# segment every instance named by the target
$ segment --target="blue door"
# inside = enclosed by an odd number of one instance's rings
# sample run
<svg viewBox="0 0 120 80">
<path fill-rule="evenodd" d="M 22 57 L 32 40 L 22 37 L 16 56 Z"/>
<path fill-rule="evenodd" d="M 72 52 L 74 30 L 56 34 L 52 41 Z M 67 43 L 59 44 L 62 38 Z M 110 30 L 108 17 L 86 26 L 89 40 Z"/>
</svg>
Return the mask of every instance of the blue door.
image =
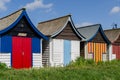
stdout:
<svg viewBox="0 0 120 80">
<path fill-rule="evenodd" d="M 70 64 L 69 63 L 71 60 L 71 41 L 69 40 L 64 40 L 64 65 Z"/>
</svg>

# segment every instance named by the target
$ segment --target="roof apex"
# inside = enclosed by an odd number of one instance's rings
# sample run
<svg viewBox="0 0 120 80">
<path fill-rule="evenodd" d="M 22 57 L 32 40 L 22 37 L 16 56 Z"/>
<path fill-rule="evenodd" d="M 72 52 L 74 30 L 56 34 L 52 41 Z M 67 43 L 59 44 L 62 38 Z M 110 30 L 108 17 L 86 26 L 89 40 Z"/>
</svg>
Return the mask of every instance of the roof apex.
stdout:
<svg viewBox="0 0 120 80">
<path fill-rule="evenodd" d="M 21 12 L 26 10 L 26 8 L 22 8 L 8 15 L 1 18 L 0 19 L 1 20 L 10 16 L 18 12 L 19 12 L 23 13 Z"/>
<path fill-rule="evenodd" d="M 37 23 L 39 24 L 52 21 L 63 18 L 67 17 L 71 17 L 73 15 L 69 14 L 67 15 L 55 18 L 48 20 Z"/>
<path fill-rule="evenodd" d="M 100 28 L 101 24 L 93 24 L 91 25 L 84 26 L 80 27 L 77 27 L 77 29 L 86 28 L 95 26 L 99 26 Z"/>
</svg>

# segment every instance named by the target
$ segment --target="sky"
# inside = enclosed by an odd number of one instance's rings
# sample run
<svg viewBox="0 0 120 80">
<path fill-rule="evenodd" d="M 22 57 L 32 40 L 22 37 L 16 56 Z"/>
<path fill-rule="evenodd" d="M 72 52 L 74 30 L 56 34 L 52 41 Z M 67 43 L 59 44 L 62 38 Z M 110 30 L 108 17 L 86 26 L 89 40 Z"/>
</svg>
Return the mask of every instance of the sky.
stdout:
<svg viewBox="0 0 120 80">
<path fill-rule="evenodd" d="M 1 18 L 10 14 L 24 7 L 25 8 L 26 8 L 27 13 L 34 25 L 37 26 L 38 23 L 44 21 L 56 18 L 70 14 L 72 15 L 72 17 L 73 21 L 76 26 L 77 27 L 90 25 L 97 24 L 101 24 L 104 30 L 105 29 L 109 29 L 113 28 L 113 25 L 116 24 L 118 25 L 118 28 L 120 28 L 120 0 L 0 0 L 0 18 Z"/>
</svg>

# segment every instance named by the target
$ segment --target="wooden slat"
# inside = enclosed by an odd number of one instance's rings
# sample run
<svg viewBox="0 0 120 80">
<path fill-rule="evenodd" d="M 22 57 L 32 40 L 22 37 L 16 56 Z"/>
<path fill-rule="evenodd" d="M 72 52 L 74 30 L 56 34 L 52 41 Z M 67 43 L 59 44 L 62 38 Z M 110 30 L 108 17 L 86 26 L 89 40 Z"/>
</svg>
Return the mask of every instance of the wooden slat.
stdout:
<svg viewBox="0 0 120 80">
<path fill-rule="evenodd" d="M 94 60 L 96 60 L 96 43 L 94 43 Z"/>
</svg>

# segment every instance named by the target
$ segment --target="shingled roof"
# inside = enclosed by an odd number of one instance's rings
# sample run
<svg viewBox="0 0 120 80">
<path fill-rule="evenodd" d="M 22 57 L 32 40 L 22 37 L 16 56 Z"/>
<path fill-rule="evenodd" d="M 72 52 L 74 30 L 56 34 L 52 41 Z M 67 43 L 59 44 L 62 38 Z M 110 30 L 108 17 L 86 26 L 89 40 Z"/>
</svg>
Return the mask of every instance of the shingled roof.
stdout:
<svg viewBox="0 0 120 80">
<path fill-rule="evenodd" d="M 104 30 L 104 31 L 109 40 L 112 42 L 116 41 L 117 39 L 120 35 L 120 28 L 116 28 L 118 29 L 114 29 Z"/>
<path fill-rule="evenodd" d="M 17 20 L 17 19 L 20 15 L 24 9 L 24 8 L 21 9 L 5 17 L 1 18 L 0 19 L 0 30 L 3 30 L 8 27 Z"/>
<path fill-rule="evenodd" d="M 95 25 L 91 25 L 77 28 L 77 29 L 81 34 L 82 35 L 86 38 L 81 41 L 91 41 L 97 34 L 99 30 L 104 39 L 107 43 L 111 43 L 110 42 L 104 33 L 104 32 L 100 24 L 93 24 Z"/>
<path fill-rule="evenodd" d="M 38 30 L 44 34 L 45 35 L 53 37 L 55 35 L 61 32 L 66 26 L 69 21 L 72 25 L 73 30 L 75 31 L 78 36 L 83 38 L 84 37 L 80 34 L 79 33 L 75 27 L 71 18 L 71 15 L 67 15 L 65 16 L 64 16 L 57 18 L 46 21 L 38 23 L 38 27 L 37 25 Z"/>
<path fill-rule="evenodd" d="M 24 17 L 25 17 L 28 22 L 29 23 L 31 28 L 35 31 L 36 35 L 37 33 L 40 38 L 43 38 L 47 40 L 49 39 L 40 32 L 38 30 L 33 24 L 28 16 L 26 12 L 26 9 L 24 8 L 21 9 L 5 17 L 1 18 L 0 19 L 0 34 L 2 34 L 8 31 L 14 27 L 16 26 L 14 25 L 17 25 L 20 20 Z"/>
</svg>

